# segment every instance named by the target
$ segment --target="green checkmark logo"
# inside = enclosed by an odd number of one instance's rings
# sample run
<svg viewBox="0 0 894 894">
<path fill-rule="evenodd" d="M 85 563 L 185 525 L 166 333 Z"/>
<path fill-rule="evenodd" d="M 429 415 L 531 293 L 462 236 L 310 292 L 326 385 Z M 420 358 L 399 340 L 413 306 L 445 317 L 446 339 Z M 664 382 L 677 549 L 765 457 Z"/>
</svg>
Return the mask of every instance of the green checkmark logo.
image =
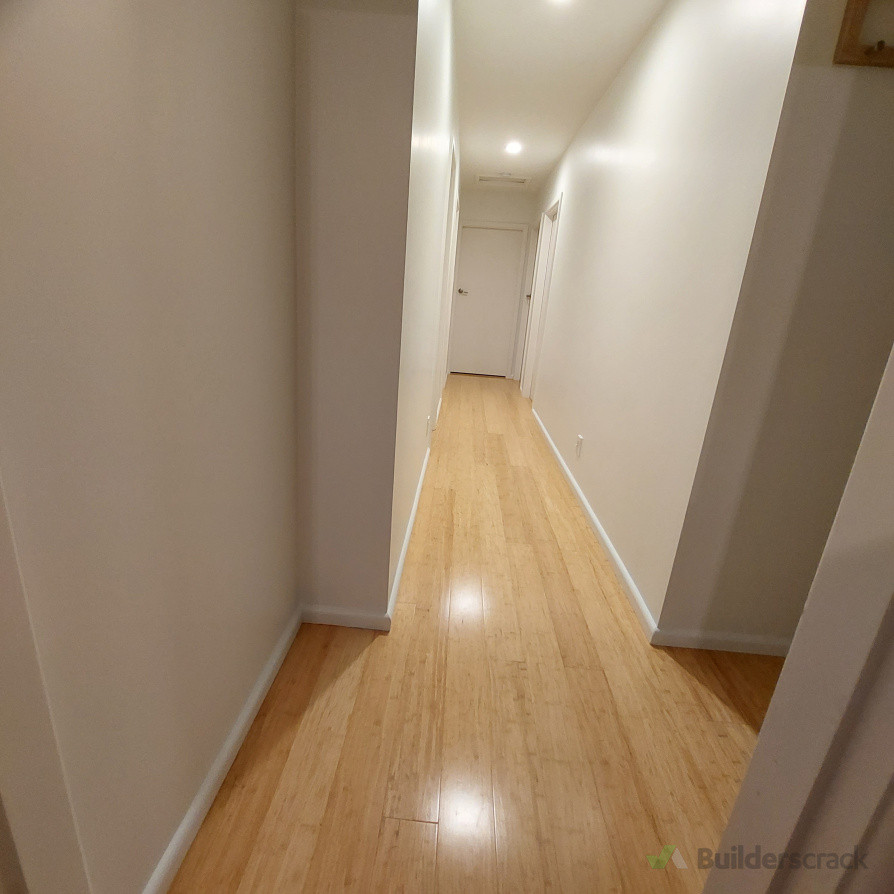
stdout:
<svg viewBox="0 0 894 894">
<path fill-rule="evenodd" d="M 675 850 L 675 846 L 665 845 L 658 856 L 647 855 L 647 858 L 651 867 L 661 869 L 665 867 Z"/>
</svg>

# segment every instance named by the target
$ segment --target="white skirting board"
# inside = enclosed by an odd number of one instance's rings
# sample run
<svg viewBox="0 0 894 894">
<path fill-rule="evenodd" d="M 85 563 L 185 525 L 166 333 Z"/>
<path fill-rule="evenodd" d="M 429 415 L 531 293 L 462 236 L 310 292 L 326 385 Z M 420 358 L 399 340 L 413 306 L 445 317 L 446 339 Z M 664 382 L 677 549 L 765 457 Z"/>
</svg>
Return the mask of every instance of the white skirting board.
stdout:
<svg viewBox="0 0 894 894">
<path fill-rule="evenodd" d="M 790 645 L 790 639 L 716 631 L 676 631 L 659 628 L 634 581 L 567 465 L 537 412 L 532 410 L 534 417 L 568 481 L 585 511 L 592 526 L 612 562 L 649 642 L 653 645 L 751 653 L 752 654 L 787 655 Z"/>
<path fill-rule="evenodd" d="M 651 641 L 657 629 L 657 625 L 636 584 L 566 463 L 536 410 L 531 411 L 572 489 L 580 502 L 597 536 L 612 562 L 647 638 Z"/>
<path fill-rule="evenodd" d="M 787 655 L 791 644 L 790 638 L 779 638 L 715 631 L 677 631 L 658 628 L 650 639 L 653 645 L 737 652 L 781 656 Z"/>
<path fill-rule="evenodd" d="M 143 894 L 163 894 L 167 891 L 213 802 L 292 643 L 303 620 L 303 611 L 299 608 L 290 619 L 256 682 L 248 696 L 240 713 L 220 749 L 211 767 L 144 889 Z"/>
<path fill-rule="evenodd" d="M 428 446 L 423 461 L 411 510 L 389 597 L 387 615 L 390 629 L 390 623 L 393 616 L 405 561 L 416 517 L 431 451 Z M 437 412 L 440 413 L 440 401 Z"/>
<path fill-rule="evenodd" d="M 405 561 L 415 521 L 430 454 L 430 447 L 425 455 L 395 572 L 394 578 L 390 591 L 386 612 L 382 614 L 372 613 L 335 606 L 311 605 L 304 605 L 302 617 L 305 623 L 316 623 L 386 631 L 390 630 Z"/>
<path fill-rule="evenodd" d="M 373 613 L 341 607 L 306 605 L 303 610 L 302 617 L 303 623 L 308 623 L 361 628 L 365 629 L 386 631 L 390 630 L 391 618 L 385 613 Z"/>
</svg>

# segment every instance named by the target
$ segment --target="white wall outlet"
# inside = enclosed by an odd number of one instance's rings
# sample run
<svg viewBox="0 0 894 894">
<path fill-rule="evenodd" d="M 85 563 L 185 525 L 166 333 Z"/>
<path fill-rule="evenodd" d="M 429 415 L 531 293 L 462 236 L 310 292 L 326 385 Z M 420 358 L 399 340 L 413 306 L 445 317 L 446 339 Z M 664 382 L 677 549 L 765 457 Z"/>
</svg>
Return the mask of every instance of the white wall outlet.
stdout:
<svg viewBox="0 0 894 894">
<path fill-rule="evenodd" d="M 575 450 L 577 457 L 581 456 L 582 449 L 584 440 L 582 435 L 578 435 Z"/>
</svg>

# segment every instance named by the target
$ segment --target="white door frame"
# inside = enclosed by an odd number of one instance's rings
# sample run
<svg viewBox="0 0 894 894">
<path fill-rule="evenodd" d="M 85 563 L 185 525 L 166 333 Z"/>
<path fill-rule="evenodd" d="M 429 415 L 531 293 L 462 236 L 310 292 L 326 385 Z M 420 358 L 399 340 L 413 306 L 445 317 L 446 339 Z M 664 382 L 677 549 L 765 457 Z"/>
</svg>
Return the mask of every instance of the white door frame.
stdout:
<svg viewBox="0 0 894 894">
<path fill-rule="evenodd" d="M 460 207 L 459 202 L 459 155 L 454 141 L 451 148 L 451 173 L 445 238 L 437 353 L 434 373 L 435 379 L 433 386 L 431 431 L 436 427 L 441 407 L 441 397 L 448 373 L 448 349 L 452 320 L 453 296 L 457 257 Z"/>
<path fill-rule="evenodd" d="M 894 811 L 891 796 L 891 705 L 894 700 L 894 606 L 891 596 L 894 556 L 890 547 L 894 516 L 890 495 L 893 476 L 888 458 L 894 448 L 894 355 L 892 351 L 814 580 L 744 780 L 717 852 L 742 844 L 748 849 L 760 844 L 765 853 L 812 853 L 860 848 L 867 857 L 866 867 L 849 874 L 843 864 L 801 873 L 765 862 L 751 871 L 711 871 L 703 891 L 714 894 L 765 894 L 768 890 L 865 893 L 890 889 L 890 858 L 886 854 Z"/>
<path fill-rule="evenodd" d="M 558 200 L 541 217 L 541 234 L 538 244 L 534 270 L 534 282 L 529 309 L 529 316 L 526 334 L 520 386 L 523 396 L 533 399 L 545 325 L 552 276 L 562 200 L 561 194 Z M 539 270 L 542 264 L 546 265 L 545 273 L 541 287 L 537 288 Z M 550 222 L 549 245 L 545 245 L 546 221 Z"/>
<path fill-rule="evenodd" d="M 517 308 L 514 320 L 513 337 L 513 351 L 504 377 L 511 378 L 513 361 L 517 347 L 518 327 L 520 312 L 520 304 L 524 288 L 524 275 L 528 253 L 528 237 L 530 226 L 526 223 L 521 223 L 483 220 L 459 220 L 459 235 L 455 258 L 454 273 L 452 286 L 451 303 L 456 292 L 455 285 L 456 272 L 462 255 L 462 234 L 465 229 L 490 229 L 516 231 L 521 232 L 523 237 L 523 249 L 521 253 L 517 278 Z M 453 343 L 453 319 L 451 318 L 447 365 L 447 371 L 450 372 L 450 349 Z"/>
</svg>

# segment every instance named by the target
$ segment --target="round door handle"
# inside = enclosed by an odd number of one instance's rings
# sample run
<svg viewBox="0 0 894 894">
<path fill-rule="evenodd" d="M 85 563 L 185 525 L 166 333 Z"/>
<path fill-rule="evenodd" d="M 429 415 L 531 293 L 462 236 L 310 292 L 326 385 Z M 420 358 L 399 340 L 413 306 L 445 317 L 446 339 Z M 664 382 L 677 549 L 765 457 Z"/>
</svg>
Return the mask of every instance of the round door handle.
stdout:
<svg viewBox="0 0 894 894">
<path fill-rule="evenodd" d="M 468 291 L 464 290 L 461 288 L 459 288 L 458 291 L 459 294 L 463 294 L 464 295 L 469 294 Z"/>
</svg>

